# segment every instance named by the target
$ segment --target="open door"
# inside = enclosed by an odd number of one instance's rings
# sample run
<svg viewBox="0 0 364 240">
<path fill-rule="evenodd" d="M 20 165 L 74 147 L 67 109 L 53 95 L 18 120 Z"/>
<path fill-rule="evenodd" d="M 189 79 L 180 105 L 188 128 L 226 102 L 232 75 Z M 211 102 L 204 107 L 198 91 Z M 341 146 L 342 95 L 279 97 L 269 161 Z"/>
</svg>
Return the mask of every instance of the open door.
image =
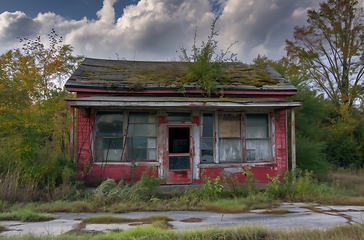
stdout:
<svg viewBox="0 0 364 240">
<path fill-rule="evenodd" d="M 167 160 L 168 176 L 167 183 L 172 184 L 186 184 L 191 183 L 192 179 L 192 161 L 191 130 L 191 126 L 168 126 L 168 147 Z"/>
</svg>

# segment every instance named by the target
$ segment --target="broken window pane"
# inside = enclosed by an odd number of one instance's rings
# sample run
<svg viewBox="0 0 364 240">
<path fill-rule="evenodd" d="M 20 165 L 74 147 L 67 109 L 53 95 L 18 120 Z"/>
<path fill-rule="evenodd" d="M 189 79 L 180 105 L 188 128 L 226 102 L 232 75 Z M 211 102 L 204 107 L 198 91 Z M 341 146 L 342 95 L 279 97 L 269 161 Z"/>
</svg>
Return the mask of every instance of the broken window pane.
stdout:
<svg viewBox="0 0 364 240">
<path fill-rule="evenodd" d="M 202 148 L 201 153 L 201 162 L 204 163 L 213 163 L 214 161 L 213 154 L 213 150 L 203 150 Z"/>
</svg>

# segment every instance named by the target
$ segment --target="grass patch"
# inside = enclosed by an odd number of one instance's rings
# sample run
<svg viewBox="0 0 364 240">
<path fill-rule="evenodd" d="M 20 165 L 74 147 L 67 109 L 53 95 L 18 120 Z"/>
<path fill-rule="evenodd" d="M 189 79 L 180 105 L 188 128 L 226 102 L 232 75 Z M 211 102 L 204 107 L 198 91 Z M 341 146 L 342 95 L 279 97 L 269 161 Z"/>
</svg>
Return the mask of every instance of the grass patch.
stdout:
<svg viewBox="0 0 364 240">
<path fill-rule="evenodd" d="M 0 225 L 0 233 L 6 231 L 8 229 L 4 226 Z"/>
<path fill-rule="evenodd" d="M 206 218 L 197 218 L 193 217 L 191 218 L 180 220 L 180 222 L 194 223 L 195 222 L 201 222 Z"/>
<path fill-rule="evenodd" d="M 202 201 L 199 205 L 203 206 L 204 210 L 222 213 L 238 213 L 247 212 L 254 209 L 262 209 L 271 207 L 277 204 L 269 198 L 263 193 L 258 192 L 254 194 L 249 195 L 245 198 L 222 199 L 215 201 Z"/>
<path fill-rule="evenodd" d="M 309 205 L 305 207 L 307 208 L 307 209 L 313 212 L 320 213 L 322 213 L 322 210 L 318 208 L 313 205 Z"/>
<path fill-rule="evenodd" d="M 262 214 L 286 214 L 293 213 L 293 212 L 285 208 L 273 208 L 271 209 L 267 209 L 263 212 L 259 212 Z"/>
<path fill-rule="evenodd" d="M 41 212 L 53 213 L 60 212 L 69 212 L 73 213 L 88 212 L 95 212 L 98 210 L 92 203 L 84 201 L 76 201 L 72 202 L 66 201 L 57 201 L 53 202 L 44 204 L 34 204 L 29 206 L 36 211 Z"/>
<path fill-rule="evenodd" d="M 351 225 L 341 226 L 323 230 L 321 229 L 303 229 L 290 231 L 280 230 L 270 230 L 265 227 L 252 225 L 226 228 L 217 227 L 193 230 L 177 231 L 157 228 L 151 225 L 146 226 L 138 226 L 135 228 L 121 232 L 113 232 L 103 235 L 98 235 L 91 239 L 169 239 L 182 240 L 205 239 L 278 239 L 285 240 L 298 239 L 296 240 L 305 239 L 313 239 L 317 240 L 324 239 L 338 240 L 347 239 L 364 239 L 364 225 Z"/>
<path fill-rule="evenodd" d="M 9 212 L 0 213 L 0 220 L 5 221 L 13 221 L 32 222 L 39 222 L 52 220 L 53 218 L 50 214 L 38 213 L 34 212 L 33 210 L 29 209 L 26 208 L 26 209 Z"/>
</svg>

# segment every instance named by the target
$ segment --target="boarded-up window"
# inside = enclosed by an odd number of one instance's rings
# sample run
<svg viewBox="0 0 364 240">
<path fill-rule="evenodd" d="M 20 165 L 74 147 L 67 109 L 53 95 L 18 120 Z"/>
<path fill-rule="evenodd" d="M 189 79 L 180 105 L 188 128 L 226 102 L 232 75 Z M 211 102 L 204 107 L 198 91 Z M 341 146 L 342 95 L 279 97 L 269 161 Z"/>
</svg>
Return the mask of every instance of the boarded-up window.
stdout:
<svg viewBox="0 0 364 240">
<path fill-rule="evenodd" d="M 247 114 L 246 117 L 245 141 L 246 155 L 246 161 L 248 162 L 271 161 L 271 147 L 269 127 L 268 114 Z"/>
<path fill-rule="evenodd" d="M 219 154 L 220 162 L 241 162 L 242 158 L 242 154 L 241 147 L 242 149 L 241 130 L 241 114 L 230 114 L 220 114 L 218 123 L 219 133 Z"/>
<path fill-rule="evenodd" d="M 156 133 L 156 125 L 155 114 L 151 113 L 143 112 L 130 112 L 129 115 L 127 131 L 127 161 L 136 161 L 151 160 L 153 161 L 157 159 L 157 153 L 156 148 L 157 144 Z"/>
<path fill-rule="evenodd" d="M 123 155 L 123 114 L 121 113 L 99 112 L 96 117 L 96 162 L 109 161 L 122 161 Z"/>
<path fill-rule="evenodd" d="M 211 113 L 204 113 L 202 117 L 202 121 L 201 144 L 201 163 L 212 163 L 214 162 L 213 151 L 213 131 L 214 133 L 213 126 L 213 114 Z"/>
</svg>

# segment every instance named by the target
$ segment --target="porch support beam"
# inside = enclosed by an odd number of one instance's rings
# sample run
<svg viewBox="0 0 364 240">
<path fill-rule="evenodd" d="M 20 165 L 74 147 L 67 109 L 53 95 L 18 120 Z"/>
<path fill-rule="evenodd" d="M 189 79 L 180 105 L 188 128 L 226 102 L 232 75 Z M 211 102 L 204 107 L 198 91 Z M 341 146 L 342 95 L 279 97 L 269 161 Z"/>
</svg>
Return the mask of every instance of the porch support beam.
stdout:
<svg viewBox="0 0 364 240">
<path fill-rule="evenodd" d="M 69 145 L 70 149 L 70 157 L 73 162 L 74 158 L 74 107 L 71 106 L 70 109 L 70 147 Z"/>
<path fill-rule="evenodd" d="M 295 111 L 294 107 L 291 107 L 291 150 L 292 166 L 292 170 L 295 170 L 296 168 L 296 143 L 295 126 Z"/>
</svg>

